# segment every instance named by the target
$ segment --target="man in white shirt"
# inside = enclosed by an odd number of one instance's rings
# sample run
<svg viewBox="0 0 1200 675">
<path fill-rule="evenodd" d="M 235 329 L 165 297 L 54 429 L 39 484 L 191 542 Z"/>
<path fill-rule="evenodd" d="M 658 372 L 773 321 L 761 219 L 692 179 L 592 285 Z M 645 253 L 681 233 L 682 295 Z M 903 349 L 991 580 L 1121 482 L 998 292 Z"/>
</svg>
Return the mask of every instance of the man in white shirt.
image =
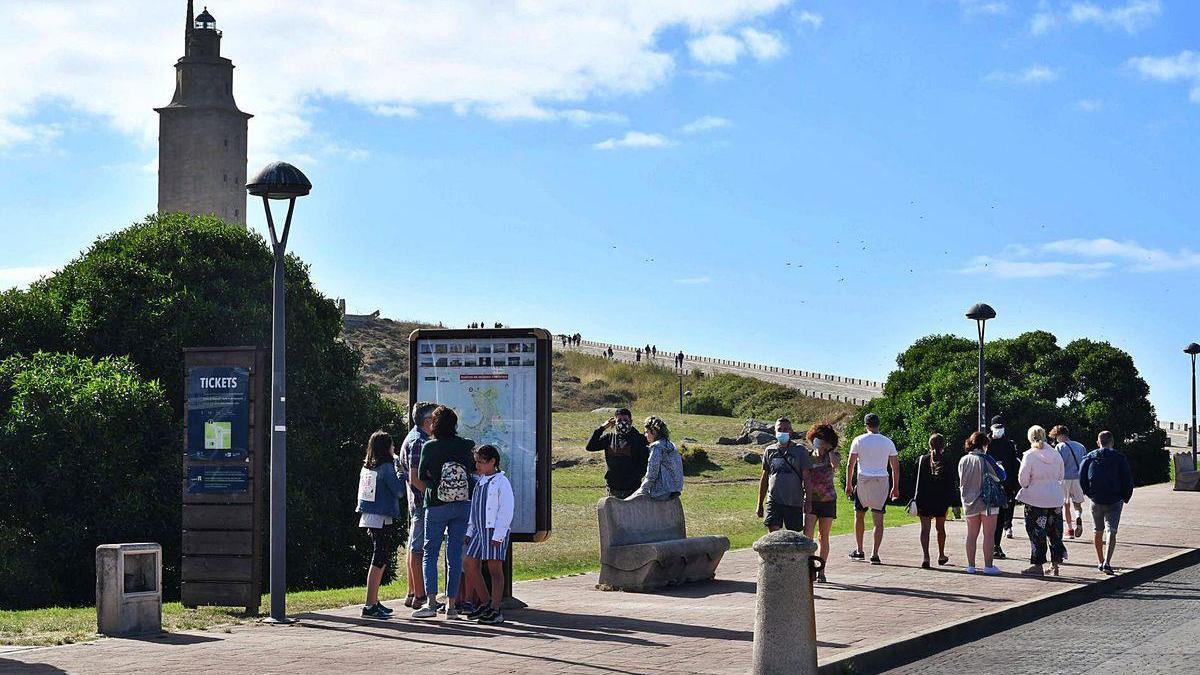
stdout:
<svg viewBox="0 0 1200 675">
<path fill-rule="evenodd" d="M 879 433 L 879 417 L 873 413 L 868 413 L 863 420 L 868 432 L 855 438 L 851 444 L 846 475 L 846 494 L 855 501 L 855 533 L 857 548 L 848 555 L 852 559 L 859 560 L 864 559 L 863 544 L 866 511 L 871 511 L 873 522 L 873 553 L 870 559 L 872 564 L 880 564 L 879 551 L 883 536 L 885 507 L 889 497 L 894 500 L 899 498 L 899 465 L 897 449 L 891 439 Z M 890 466 L 890 492 L 888 487 Z"/>
</svg>

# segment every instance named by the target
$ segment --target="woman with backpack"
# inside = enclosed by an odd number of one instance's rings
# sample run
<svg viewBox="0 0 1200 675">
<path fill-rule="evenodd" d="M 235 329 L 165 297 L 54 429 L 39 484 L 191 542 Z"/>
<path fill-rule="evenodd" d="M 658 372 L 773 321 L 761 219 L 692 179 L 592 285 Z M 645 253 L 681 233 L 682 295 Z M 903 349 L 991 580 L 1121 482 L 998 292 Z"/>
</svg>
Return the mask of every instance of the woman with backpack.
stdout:
<svg viewBox="0 0 1200 675">
<path fill-rule="evenodd" d="M 406 486 L 394 469 L 393 441 L 388 433 L 381 430 L 373 433 L 369 440 L 359 479 L 357 512 L 361 514 L 359 526 L 366 529 L 372 543 L 371 565 L 368 572 L 366 598 L 362 613 L 364 618 L 388 619 L 393 611 L 379 602 L 378 592 L 390 554 L 396 549 L 392 544 L 392 521 L 400 515 L 399 499 Z"/>
<path fill-rule="evenodd" d="M 1062 484 L 1064 473 L 1064 460 L 1055 447 L 1046 442 L 1046 432 L 1043 427 L 1035 425 L 1029 429 L 1027 436 L 1032 447 L 1022 455 L 1018 479 L 1021 486 L 1016 498 L 1024 504 L 1024 513 L 1026 530 L 1031 546 L 1030 567 L 1022 570 L 1022 574 L 1043 576 L 1048 547 L 1050 552 L 1052 574 L 1058 577 L 1060 564 L 1066 559 L 1066 549 L 1063 543 L 1063 501 Z"/>
<path fill-rule="evenodd" d="M 950 561 L 945 552 L 946 536 L 945 521 L 949 507 L 958 504 L 959 496 L 955 486 L 955 477 L 952 460 L 945 455 L 945 438 L 940 434 L 934 433 L 928 440 L 929 452 L 919 457 L 913 503 L 921 524 L 920 541 L 923 552 L 922 569 L 931 569 L 929 549 L 931 529 L 936 526 L 939 565 L 945 565 Z"/>
<path fill-rule="evenodd" d="M 983 538 L 984 574 L 1000 574 L 1000 569 L 993 564 L 994 548 L 992 544 L 998 515 L 1006 499 L 1003 489 L 1003 482 L 1006 475 L 1004 469 L 986 453 L 990 440 L 986 433 L 977 430 L 967 440 L 964 447 L 968 454 L 964 455 L 958 464 L 960 491 L 963 515 L 967 522 L 966 554 L 968 563 L 965 570 L 968 574 L 977 572 L 975 565 L 977 544 L 982 532 Z"/>
<path fill-rule="evenodd" d="M 426 505 L 425 540 L 423 551 L 423 576 L 426 592 L 430 599 L 429 605 L 414 612 L 412 618 L 435 618 L 439 609 L 435 600 L 438 590 L 438 564 L 443 538 L 447 537 L 446 542 L 448 569 L 446 615 L 448 619 L 457 618 L 456 604 L 463 570 L 463 547 L 469 520 L 471 491 L 470 468 L 474 466 L 474 442 L 457 436 L 457 414 L 450 408 L 440 404 L 432 414 L 432 438 L 422 446 L 418 475 L 426 487 L 425 494 Z"/>
</svg>

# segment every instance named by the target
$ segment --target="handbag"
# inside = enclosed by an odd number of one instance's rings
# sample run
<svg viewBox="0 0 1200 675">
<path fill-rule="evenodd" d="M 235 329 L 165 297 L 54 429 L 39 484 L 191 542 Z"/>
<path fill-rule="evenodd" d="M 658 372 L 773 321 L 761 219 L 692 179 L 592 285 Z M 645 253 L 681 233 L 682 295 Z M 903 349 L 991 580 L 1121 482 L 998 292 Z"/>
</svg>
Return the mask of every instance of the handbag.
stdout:
<svg viewBox="0 0 1200 675">
<path fill-rule="evenodd" d="M 919 493 L 920 480 L 921 474 L 921 463 L 926 459 L 926 455 L 922 455 L 918 462 L 917 472 L 918 472 L 913 498 L 908 502 L 907 509 L 908 513 L 913 516 L 919 516 L 919 511 L 917 503 L 917 496 Z"/>
<path fill-rule="evenodd" d="M 989 508 L 1002 508 L 1007 505 L 1007 499 L 993 466 L 994 459 L 982 454 L 984 467 L 981 477 L 981 498 L 985 506 Z"/>
</svg>

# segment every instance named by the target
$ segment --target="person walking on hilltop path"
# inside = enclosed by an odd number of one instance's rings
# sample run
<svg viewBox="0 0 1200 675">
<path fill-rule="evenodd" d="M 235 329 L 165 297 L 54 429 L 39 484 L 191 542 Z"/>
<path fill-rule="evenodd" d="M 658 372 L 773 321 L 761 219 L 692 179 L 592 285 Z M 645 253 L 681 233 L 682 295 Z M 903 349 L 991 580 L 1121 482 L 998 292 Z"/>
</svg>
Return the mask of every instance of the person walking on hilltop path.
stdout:
<svg viewBox="0 0 1200 675">
<path fill-rule="evenodd" d="M 802 446 L 792 441 L 792 425 L 789 419 L 780 417 L 775 424 L 776 442 L 764 449 L 756 515 L 761 518 L 769 533 L 782 528 L 798 532 L 805 531 L 805 502 L 807 487 L 811 480 L 811 464 L 810 453 Z"/>
<path fill-rule="evenodd" d="M 1002 537 L 1012 538 L 1012 521 L 1015 509 L 1016 495 L 1020 487 L 1018 480 L 1020 462 L 1017 455 L 1015 443 L 1007 437 L 1002 415 L 996 415 L 991 420 L 990 437 L 987 452 L 1005 471 L 1004 489 L 1006 497 L 1005 505 L 1001 507 L 997 520 L 993 541 L 993 557 L 997 559 L 1006 559 L 1007 557 L 1001 546 Z"/>
<path fill-rule="evenodd" d="M 638 488 L 646 472 L 649 456 L 649 448 L 646 438 L 633 428 L 631 411 L 626 408 L 620 408 L 602 425 L 594 431 L 585 448 L 589 452 L 604 452 L 606 466 L 605 481 L 608 494 L 619 499 L 627 498 Z"/>
<path fill-rule="evenodd" d="M 644 476 L 639 487 L 627 499 L 633 499 L 644 496 L 657 501 L 664 501 L 678 498 L 681 494 L 684 483 L 682 456 L 670 440 L 669 429 L 664 421 L 657 417 L 651 416 L 644 421 L 645 439 L 649 445 L 649 456 Z"/>
<path fill-rule="evenodd" d="M 1099 447 L 1085 456 L 1080 469 L 1080 481 L 1083 492 L 1092 502 L 1091 508 L 1094 527 L 1094 544 L 1099 562 L 1098 571 L 1109 575 L 1116 574 L 1111 564 L 1116 544 L 1118 528 L 1123 505 L 1131 500 L 1134 486 L 1130 466 L 1125 457 L 1113 449 L 1114 437 L 1110 431 L 1101 431 L 1097 440 Z M 1106 552 L 1104 546 L 1104 532 L 1108 535 Z"/>
<path fill-rule="evenodd" d="M 429 605 L 414 612 L 412 618 L 431 618 L 437 616 L 436 598 L 438 590 L 438 560 L 445 536 L 448 572 L 446 582 L 447 597 L 446 614 L 447 619 L 457 618 L 456 606 L 463 567 L 463 545 L 469 521 L 469 511 L 472 485 L 471 476 L 474 463 L 474 441 L 457 436 L 458 418 L 453 409 L 440 404 L 432 414 L 432 439 L 423 445 L 417 474 L 425 486 L 426 515 L 423 560 L 425 590 L 431 599 Z"/>
<path fill-rule="evenodd" d="M 635 360 L 636 364 L 641 362 L 642 350 L 639 348 L 635 350 Z"/>
<path fill-rule="evenodd" d="M 685 358 L 684 354 L 681 350 L 676 356 L 677 368 L 682 370 L 684 366 L 684 362 Z"/>
<path fill-rule="evenodd" d="M 375 431 L 369 440 L 359 477 L 356 512 L 361 513 L 359 527 L 366 529 L 372 543 L 371 564 L 367 575 L 366 598 L 361 614 L 364 618 L 385 619 L 393 612 L 379 601 L 378 592 L 390 555 L 395 550 L 392 544 L 392 522 L 400 513 L 399 497 L 404 493 L 404 483 L 395 472 L 392 438 L 386 431 Z"/>
<path fill-rule="evenodd" d="M 837 506 L 836 473 L 840 465 L 840 455 L 837 451 L 839 436 L 830 424 L 814 423 L 805 435 L 811 447 L 811 460 L 810 476 L 805 505 L 805 536 L 812 538 L 814 531 L 819 530 L 819 555 L 826 564 L 817 574 L 816 582 L 826 583 L 825 570 L 829 561 L 829 538 L 832 524 L 836 517 Z"/>
<path fill-rule="evenodd" d="M 1063 459 L 1053 446 L 1046 443 L 1046 433 L 1043 427 L 1035 425 L 1026 433 L 1032 447 L 1023 454 L 1019 470 L 1019 483 L 1021 487 L 1016 498 L 1024 505 L 1025 525 L 1031 548 L 1030 567 L 1022 570 L 1022 574 L 1043 576 L 1048 546 L 1052 567 L 1052 573 L 1058 577 L 1060 564 L 1065 560 L 1066 550 L 1063 541 L 1062 497 Z"/>
<path fill-rule="evenodd" d="M 864 560 L 863 541 L 865 530 L 865 515 L 868 510 L 872 512 L 873 528 L 873 550 L 870 560 L 872 564 L 880 564 L 879 551 L 883 539 L 885 510 L 889 495 L 891 499 L 899 499 L 899 465 L 897 449 L 891 439 L 879 433 L 879 417 L 872 412 L 863 417 L 867 432 L 855 438 L 851 444 L 846 475 L 846 494 L 855 501 L 855 535 L 857 548 L 849 554 L 850 559 Z M 891 488 L 889 494 L 888 485 L 889 467 L 891 474 Z"/>
<path fill-rule="evenodd" d="M 966 573 L 976 573 L 975 563 L 977 544 L 981 534 L 983 538 L 984 574 L 999 574 L 1001 570 L 993 565 L 993 538 L 998 514 L 1006 499 L 1003 489 L 1005 470 L 986 452 L 991 439 L 986 434 L 978 430 L 969 437 L 963 448 L 969 452 L 960 459 L 958 467 L 960 490 L 964 516 L 967 522 L 966 552 L 967 556 Z"/>
<path fill-rule="evenodd" d="M 432 415 L 438 404 L 428 402 L 418 402 L 413 405 L 410 418 L 411 429 L 402 442 L 401 451 L 396 459 L 397 474 L 407 482 L 410 521 L 407 563 L 409 591 L 404 602 L 405 606 L 418 609 L 423 606 L 427 598 L 424 589 L 422 560 L 425 537 L 425 519 L 426 511 L 424 495 L 425 486 L 418 475 L 421 450 L 430 437 L 432 426 Z"/>
<path fill-rule="evenodd" d="M 1079 481 L 1081 461 L 1088 452 L 1081 443 L 1071 440 L 1067 426 L 1059 424 L 1051 430 L 1050 437 L 1056 441 L 1056 449 L 1062 457 L 1064 465 L 1063 490 L 1063 515 L 1066 526 L 1066 537 L 1077 538 L 1082 535 L 1082 503 L 1085 497 Z M 1074 516 L 1072 509 L 1074 505 Z"/>
<path fill-rule="evenodd" d="M 919 458 L 913 499 L 921 525 L 920 540 L 923 552 L 922 569 L 931 569 L 929 550 L 931 527 L 936 526 L 939 565 L 945 565 L 950 561 L 945 552 L 946 539 L 945 520 L 950 507 L 959 503 L 959 495 L 956 486 L 956 478 L 950 458 L 946 457 L 944 436 L 934 433 L 928 440 L 929 452 Z"/>
</svg>

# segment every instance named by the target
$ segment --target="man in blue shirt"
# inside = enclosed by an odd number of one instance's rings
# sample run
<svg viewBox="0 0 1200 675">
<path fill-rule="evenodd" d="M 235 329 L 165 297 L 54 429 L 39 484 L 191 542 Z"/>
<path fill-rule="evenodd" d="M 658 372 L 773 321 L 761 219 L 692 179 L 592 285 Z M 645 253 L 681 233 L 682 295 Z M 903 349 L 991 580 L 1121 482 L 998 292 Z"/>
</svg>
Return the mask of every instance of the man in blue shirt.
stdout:
<svg viewBox="0 0 1200 675">
<path fill-rule="evenodd" d="M 1080 480 L 1082 491 L 1093 501 L 1091 507 L 1095 530 L 1094 543 L 1099 562 L 1097 570 L 1110 575 L 1115 573 L 1111 565 L 1116 543 L 1116 536 L 1123 504 L 1129 502 L 1133 493 L 1133 481 L 1130 467 L 1125 457 L 1113 449 L 1114 439 L 1112 432 L 1104 431 L 1099 434 L 1097 441 L 1100 447 L 1085 456 L 1080 469 Z M 1104 550 L 1103 532 L 1108 533 L 1107 550 Z"/>
<path fill-rule="evenodd" d="M 430 438 L 433 412 L 438 404 L 429 402 L 418 402 L 413 405 L 410 420 L 411 428 L 406 436 L 396 457 L 396 473 L 407 483 L 410 518 L 409 547 L 407 564 L 408 574 L 408 592 L 404 606 L 420 609 L 425 600 L 425 593 L 422 570 L 423 550 L 425 539 L 425 514 L 424 485 L 417 475 L 417 471 L 422 447 Z"/>
<path fill-rule="evenodd" d="M 1082 505 L 1084 494 L 1080 487 L 1079 479 L 1081 462 L 1087 452 L 1083 445 L 1070 439 L 1068 427 L 1060 424 L 1053 428 L 1050 435 L 1057 443 L 1056 448 L 1063 460 L 1064 467 L 1063 488 L 1063 515 L 1068 537 L 1077 538 L 1082 535 Z M 1072 507 L 1074 506 L 1074 518 Z"/>
</svg>

